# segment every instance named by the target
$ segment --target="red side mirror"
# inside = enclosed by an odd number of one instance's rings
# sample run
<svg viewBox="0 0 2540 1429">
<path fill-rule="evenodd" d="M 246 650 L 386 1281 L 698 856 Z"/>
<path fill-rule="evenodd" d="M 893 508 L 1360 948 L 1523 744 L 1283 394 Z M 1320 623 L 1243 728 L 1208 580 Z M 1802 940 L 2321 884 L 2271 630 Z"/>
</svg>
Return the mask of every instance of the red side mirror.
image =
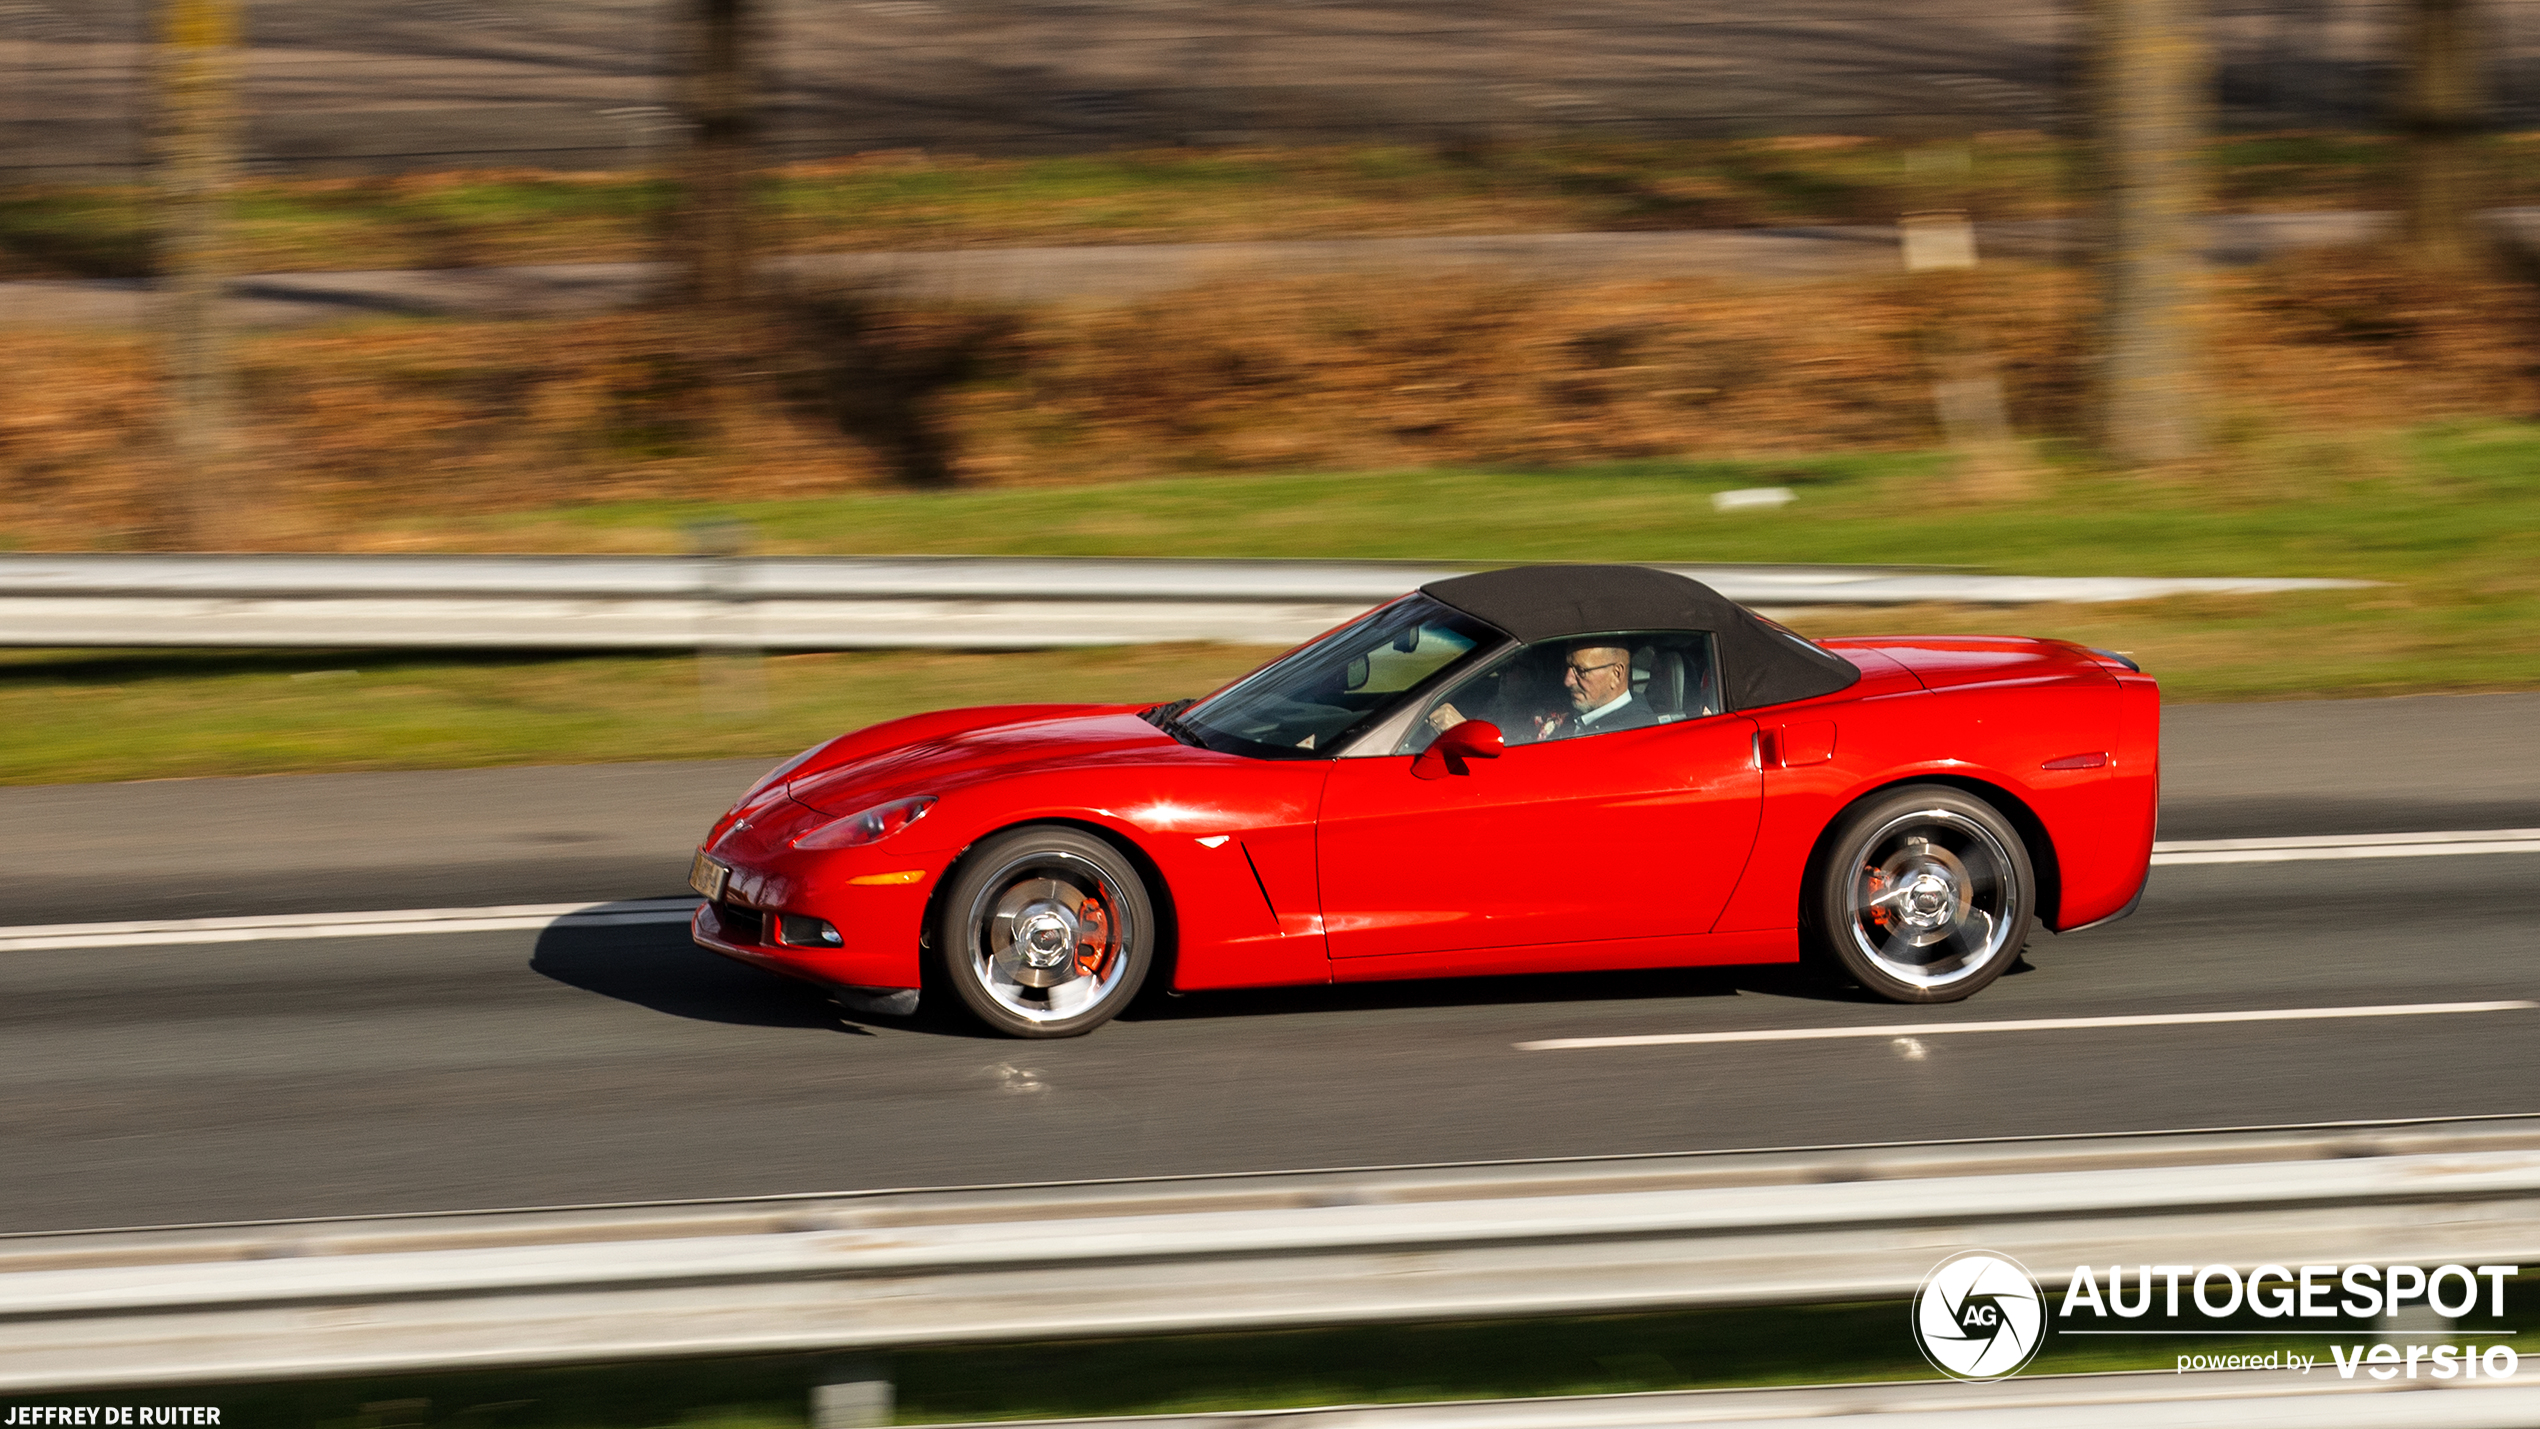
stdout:
<svg viewBox="0 0 2540 1429">
<path fill-rule="evenodd" d="M 1435 779 L 1449 775 L 1462 776 L 1469 774 L 1468 759 L 1498 759 L 1504 750 L 1504 739 L 1498 727 L 1488 721 L 1469 720 L 1451 727 L 1413 760 L 1412 773 L 1420 779 Z"/>
</svg>

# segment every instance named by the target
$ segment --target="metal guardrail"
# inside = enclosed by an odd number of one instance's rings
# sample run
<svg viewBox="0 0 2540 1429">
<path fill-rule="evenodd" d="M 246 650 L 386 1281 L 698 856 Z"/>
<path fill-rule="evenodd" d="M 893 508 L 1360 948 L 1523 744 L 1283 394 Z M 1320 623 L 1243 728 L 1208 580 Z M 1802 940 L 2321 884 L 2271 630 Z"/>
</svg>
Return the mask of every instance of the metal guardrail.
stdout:
<svg viewBox="0 0 2540 1429">
<path fill-rule="evenodd" d="M 1047 648 L 1175 641 L 1294 644 L 1426 582 L 1480 566 L 1399 562 L 1207 561 L 945 557 L 300 556 L 0 555 L 0 645 L 376 648 Z M 2299 579 L 2024 577 L 1885 567 L 1672 565 L 1757 609 L 1943 602 L 1998 604 L 2122 601 L 2192 593 L 2246 594 L 2359 586 L 2365 582 Z"/>
<path fill-rule="evenodd" d="M 2227 1372 L 2179 1374 L 2160 1372 L 2038 1376 L 1975 1385 L 1945 1380 L 1331 1407 L 1091 1419 L 994 1422 L 994 1429 L 1657 1429 L 1696 1425 L 1711 1429 L 1869 1419 L 1881 1429 L 2216 1429 L 2220 1426 L 2298 1425 L 2305 1429 L 2532 1429 L 2540 1424 L 2540 1383 L 2357 1381 Z M 990 1429 L 984 1424 L 941 1429 Z"/>
<path fill-rule="evenodd" d="M 2160 1254 L 2201 1264 L 2377 1259 L 2475 1264 L 2540 1259 L 2540 1119 L 2266 1132 L 1770 1152 L 575 1209 L 0 1237 L 0 1392 L 325 1376 L 394 1371 L 1278 1327 L 1901 1298 L 1948 1252 L 1975 1245 L 2016 1256 L 2041 1273 Z"/>
</svg>

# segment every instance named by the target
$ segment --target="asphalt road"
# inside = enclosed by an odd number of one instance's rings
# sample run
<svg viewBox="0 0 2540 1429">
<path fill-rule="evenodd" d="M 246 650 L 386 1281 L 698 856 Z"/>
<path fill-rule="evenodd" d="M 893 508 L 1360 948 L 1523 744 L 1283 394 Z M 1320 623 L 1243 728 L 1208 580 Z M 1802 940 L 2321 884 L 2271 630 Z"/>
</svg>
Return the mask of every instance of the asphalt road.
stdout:
<svg viewBox="0 0 2540 1429">
<path fill-rule="evenodd" d="M 1955 1009 L 1908 1009 L 1822 998 L 1776 973 L 1671 973 L 1187 997 L 1078 1041 L 1033 1045 L 837 1019 L 817 993 L 689 949 L 674 926 L 0 954 L 0 1230 L 1306 1167 L 2539 1111 L 2540 1011 L 1528 1053 L 1514 1043 L 1552 1037 L 2517 999 L 2540 995 L 2528 905 L 2540 858 L 2502 855 L 2163 868 L 2131 922 L 2032 946 L 2032 966 Z M 701 824 L 754 770 L 737 765 L 671 765 L 0 790 L 0 845 L 18 923 L 188 913 L 303 911 L 667 894 Z M 2177 709 L 2171 718 L 2164 836 L 2187 838 L 2540 826 L 2540 695 Z"/>
</svg>

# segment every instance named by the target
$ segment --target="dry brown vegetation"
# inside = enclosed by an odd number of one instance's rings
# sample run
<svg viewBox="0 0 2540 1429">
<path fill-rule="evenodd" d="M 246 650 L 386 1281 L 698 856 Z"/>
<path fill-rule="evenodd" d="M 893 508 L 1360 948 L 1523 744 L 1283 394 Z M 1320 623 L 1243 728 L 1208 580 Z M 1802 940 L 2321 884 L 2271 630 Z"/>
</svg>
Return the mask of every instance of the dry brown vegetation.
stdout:
<svg viewBox="0 0 2540 1429">
<path fill-rule="evenodd" d="M 796 295 L 745 331 L 710 341 L 665 313 L 567 321 L 399 323 L 256 336 L 242 344 L 249 468 L 260 474 L 270 547 L 340 546 L 357 521 L 406 513 L 514 508 L 670 494 L 776 496 L 927 479 L 1003 484 L 1206 470 L 1359 469 L 1459 463 L 1541 464 L 1662 456 L 1931 446 L 1930 355 L 1971 341 L 1997 358 L 2025 435 L 2072 429 L 2089 320 L 2077 275 L 2039 269 L 1768 287 L 1665 283 L 1526 288 L 1465 279 L 1248 282 L 1121 307 L 1004 311 L 888 309 L 841 296 Z M 2344 252 L 2217 276 L 2208 302 L 2216 406 L 2244 426 L 2387 426 L 2448 414 L 2529 413 L 2540 304 L 2520 281 L 2435 282 L 2377 255 Z M 158 527 L 149 348 L 128 336 L 13 332 L 9 401 L 0 404 L 0 528 L 20 546 L 144 545 Z"/>
</svg>

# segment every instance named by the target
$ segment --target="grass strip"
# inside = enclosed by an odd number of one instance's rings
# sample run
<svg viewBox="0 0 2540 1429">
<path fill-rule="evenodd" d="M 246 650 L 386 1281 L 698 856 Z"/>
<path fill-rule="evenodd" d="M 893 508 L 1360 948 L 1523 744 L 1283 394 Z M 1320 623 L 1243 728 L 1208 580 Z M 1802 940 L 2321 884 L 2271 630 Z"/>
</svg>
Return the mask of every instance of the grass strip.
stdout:
<svg viewBox="0 0 2540 1429">
<path fill-rule="evenodd" d="M 2289 436 L 2236 451 L 2206 467 L 2163 474 L 2110 473 L 2048 454 L 2022 490 L 2006 495 L 1972 490 L 1940 452 L 1803 454 L 1749 459 L 1624 461 L 1545 469 L 1472 467 L 1255 476 L 1224 474 L 1096 484 L 998 486 L 938 493 L 877 492 L 758 502 L 633 501 L 379 523 L 354 537 L 359 548 L 415 550 L 680 552 L 692 522 L 743 521 L 765 554 L 947 554 L 1119 557 L 1911 564 L 2042 575 L 2234 576 L 2299 575 L 2404 580 L 2455 571 L 2508 577 L 2540 551 L 2540 423 L 2487 421 L 2388 434 Z M 1710 498 L 1727 489 L 1786 486 L 1795 499 L 1781 508 L 1718 511 Z"/>
<path fill-rule="evenodd" d="M 426 769 L 788 754 L 846 730 L 924 710 L 991 703 L 1162 700 L 1211 689 L 1274 652 L 1240 647 L 1167 645 L 1125 649 L 991 654 L 908 651 L 783 655 L 765 660 L 761 706 L 739 708 L 722 669 L 689 656 L 420 655 L 384 652 L 272 652 L 35 651 L 0 657 L 0 785 L 382 769 Z"/>
<path fill-rule="evenodd" d="M 1437 147 L 1394 144 L 1158 150 L 1010 159 L 906 151 L 783 168 L 763 177 L 764 243 L 774 251 L 836 251 L 988 245 L 1219 241 L 1391 234 L 1615 230 L 1892 222 L 1901 210 L 1958 206 L 1990 220 L 2055 217 L 2069 206 L 2072 151 L 2037 133 L 1978 136 L 1964 168 L 1908 164 L 1913 142 L 1840 136 L 1674 141 L 1579 139 Z M 650 258 L 675 200 L 674 186 L 654 174 L 492 170 L 361 178 L 252 180 L 239 189 L 235 259 L 248 272 L 451 267 Z M 2217 204 L 2225 210 L 2392 208 L 2403 169 L 2402 145 L 2389 135 L 2289 133 L 2220 139 L 2207 152 Z M 152 268 L 148 196 L 139 188 L 41 185 L 0 192 L 0 278 L 142 276 Z M 2540 198 L 2540 147 L 2529 134 L 2484 139 L 2484 200 L 2506 206 Z"/>
<path fill-rule="evenodd" d="M 200 1388 L 0 1400 L 0 1419 L 10 1404 L 217 1404 L 224 1423 L 278 1429 L 787 1429 L 805 1424 L 812 1385 L 879 1374 L 894 1383 L 896 1424 L 1247 1411 L 1317 1406 L 1938 1379 L 1913 1345 L 1904 1302 L 1718 1309 L 1682 1313 L 1361 1327 L 902 1350 L 858 1359 L 810 1355 Z M 2174 1370 L 2179 1354 L 2265 1354 L 2288 1346 L 2281 1336 L 2226 1334 L 2112 1339 L 2053 1336 L 2023 1375 Z M 2479 1338 L 2478 1328 L 2416 1334 L 2418 1340 L 2463 1343 Z M 2527 1321 L 2533 1292 L 2518 1281 L 2506 1309 Z M 2371 1326 L 2336 1326 L 2339 1343 L 2369 1342 Z M 2218 1327 L 2250 1332 L 2272 1327 L 2244 1313 Z M 2324 1360 L 2328 1337 L 2292 1342 Z"/>
</svg>

